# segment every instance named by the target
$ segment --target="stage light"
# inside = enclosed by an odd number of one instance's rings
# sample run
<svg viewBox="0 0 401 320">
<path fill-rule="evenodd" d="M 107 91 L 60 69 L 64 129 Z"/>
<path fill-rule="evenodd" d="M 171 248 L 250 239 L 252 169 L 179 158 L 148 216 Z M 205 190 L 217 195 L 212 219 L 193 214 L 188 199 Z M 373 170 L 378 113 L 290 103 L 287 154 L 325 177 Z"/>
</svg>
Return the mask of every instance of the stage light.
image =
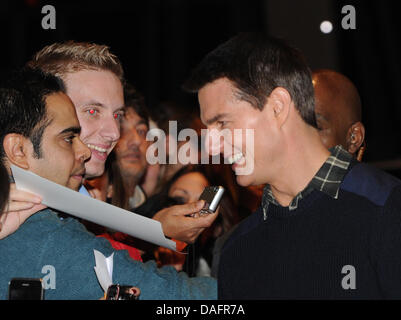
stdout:
<svg viewBox="0 0 401 320">
<path fill-rule="evenodd" d="M 328 34 L 329 33 L 333 30 L 333 26 L 331 22 L 329 21 L 323 21 L 320 25 L 320 29 L 322 33 Z"/>
</svg>

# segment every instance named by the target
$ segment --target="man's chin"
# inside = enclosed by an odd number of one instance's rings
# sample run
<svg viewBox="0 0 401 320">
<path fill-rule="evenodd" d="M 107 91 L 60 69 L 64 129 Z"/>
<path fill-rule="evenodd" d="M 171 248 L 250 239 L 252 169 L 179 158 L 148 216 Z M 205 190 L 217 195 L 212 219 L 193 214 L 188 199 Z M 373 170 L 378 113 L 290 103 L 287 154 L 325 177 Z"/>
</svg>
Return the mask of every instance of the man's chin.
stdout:
<svg viewBox="0 0 401 320">
<path fill-rule="evenodd" d="M 105 164 L 104 162 L 94 161 L 91 159 L 89 162 L 85 163 L 85 174 L 84 178 L 87 179 L 91 179 L 99 177 L 102 175 L 103 175 L 105 168 Z"/>
<path fill-rule="evenodd" d="M 253 178 L 252 180 L 251 175 L 236 175 L 236 178 L 237 184 L 243 187 L 247 187 L 248 186 L 253 185 Z"/>
<path fill-rule="evenodd" d="M 65 186 L 70 189 L 75 190 L 73 191 L 78 191 L 80 188 L 82 184 L 82 181 L 78 181 L 78 180 L 72 177 L 71 179 L 70 177 L 70 179 Z"/>
<path fill-rule="evenodd" d="M 81 184 L 77 185 L 78 184 L 68 184 L 66 187 L 75 191 L 79 191 L 79 190 L 81 186 Z"/>
<path fill-rule="evenodd" d="M 141 162 L 138 162 L 134 163 L 121 163 L 119 167 L 122 174 L 124 175 L 136 177 L 138 176 L 141 177 L 146 171 L 146 164 L 144 164 Z"/>
</svg>

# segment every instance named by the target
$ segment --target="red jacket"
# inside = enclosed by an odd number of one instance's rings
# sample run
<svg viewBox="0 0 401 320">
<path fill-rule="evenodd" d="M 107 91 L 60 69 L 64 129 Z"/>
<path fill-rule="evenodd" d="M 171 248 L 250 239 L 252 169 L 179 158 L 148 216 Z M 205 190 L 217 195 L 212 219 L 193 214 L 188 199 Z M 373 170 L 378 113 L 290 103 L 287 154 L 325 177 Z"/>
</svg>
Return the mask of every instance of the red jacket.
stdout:
<svg viewBox="0 0 401 320">
<path fill-rule="evenodd" d="M 108 233 L 104 233 L 98 236 L 99 237 L 103 237 L 107 239 L 111 244 L 114 249 L 119 250 L 127 250 L 131 258 L 138 261 L 142 261 L 141 255 L 139 250 L 131 246 L 125 244 L 114 239 L 119 237 L 116 233 L 115 238 L 109 234 Z"/>
</svg>

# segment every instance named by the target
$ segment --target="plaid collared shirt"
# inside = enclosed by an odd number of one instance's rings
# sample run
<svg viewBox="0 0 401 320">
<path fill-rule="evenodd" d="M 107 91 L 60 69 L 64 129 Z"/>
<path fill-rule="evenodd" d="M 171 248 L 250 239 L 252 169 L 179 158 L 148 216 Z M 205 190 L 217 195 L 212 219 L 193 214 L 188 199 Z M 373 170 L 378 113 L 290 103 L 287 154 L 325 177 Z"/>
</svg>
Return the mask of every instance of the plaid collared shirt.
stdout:
<svg viewBox="0 0 401 320">
<path fill-rule="evenodd" d="M 331 154 L 304 190 L 303 190 L 295 196 L 289 205 L 289 211 L 297 209 L 299 201 L 314 190 L 318 190 L 325 193 L 334 198 L 337 199 L 340 185 L 345 175 L 352 160 L 352 155 L 349 153 L 339 145 L 330 149 Z M 275 199 L 269 184 L 264 189 L 262 200 L 262 207 L 265 220 L 267 216 L 268 207 L 270 203 L 279 206 L 281 205 Z"/>
</svg>

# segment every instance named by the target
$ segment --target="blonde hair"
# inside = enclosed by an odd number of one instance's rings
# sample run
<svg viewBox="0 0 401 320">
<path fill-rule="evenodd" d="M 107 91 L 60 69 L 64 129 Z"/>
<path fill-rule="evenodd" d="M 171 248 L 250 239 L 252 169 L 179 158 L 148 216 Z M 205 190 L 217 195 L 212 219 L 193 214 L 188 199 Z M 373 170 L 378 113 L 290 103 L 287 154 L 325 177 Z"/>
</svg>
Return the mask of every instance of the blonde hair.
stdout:
<svg viewBox="0 0 401 320">
<path fill-rule="evenodd" d="M 68 73 L 72 73 L 84 70 L 105 70 L 110 71 L 118 77 L 123 84 L 124 82 L 124 72 L 120 61 L 117 56 L 110 52 L 109 47 L 105 45 L 101 45 L 85 42 L 68 41 L 63 43 L 55 43 L 47 46 L 42 49 L 33 56 L 32 60 L 27 63 L 28 66 L 34 68 L 38 68 L 45 72 L 49 73 L 64 79 L 64 76 Z"/>
</svg>

